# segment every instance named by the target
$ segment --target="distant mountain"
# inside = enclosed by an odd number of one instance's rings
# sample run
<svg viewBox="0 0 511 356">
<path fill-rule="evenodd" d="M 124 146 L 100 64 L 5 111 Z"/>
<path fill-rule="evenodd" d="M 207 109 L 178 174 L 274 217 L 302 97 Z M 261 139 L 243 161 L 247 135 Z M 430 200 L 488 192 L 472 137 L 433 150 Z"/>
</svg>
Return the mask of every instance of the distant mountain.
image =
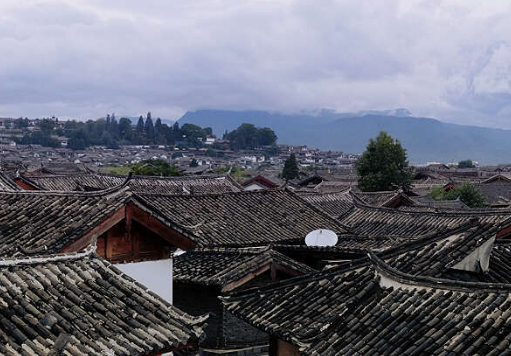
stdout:
<svg viewBox="0 0 511 356">
<path fill-rule="evenodd" d="M 376 136 L 382 129 L 399 140 L 407 150 L 409 159 L 413 163 L 419 164 L 429 161 L 440 161 L 449 162 L 470 159 L 478 161 L 483 164 L 511 163 L 511 130 L 507 130 L 450 124 L 433 119 L 413 117 L 405 108 L 380 112 L 362 112 L 353 114 L 337 113 L 326 110 L 312 113 L 286 114 L 261 111 L 233 111 L 203 110 L 187 113 L 179 120 L 179 124 L 192 123 L 203 127 L 210 126 L 216 134 L 221 136 L 225 130 L 231 130 L 246 122 L 262 127 L 270 127 L 277 133 L 279 143 L 302 144 L 326 150 L 338 150 L 348 153 L 363 153 L 369 139 Z"/>
</svg>

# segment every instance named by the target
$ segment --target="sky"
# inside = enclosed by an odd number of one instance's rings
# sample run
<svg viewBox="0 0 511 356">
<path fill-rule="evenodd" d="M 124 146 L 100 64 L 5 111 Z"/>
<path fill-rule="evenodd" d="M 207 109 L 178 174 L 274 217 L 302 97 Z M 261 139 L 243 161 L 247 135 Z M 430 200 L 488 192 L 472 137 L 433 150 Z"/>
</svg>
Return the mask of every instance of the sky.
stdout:
<svg viewBox="0 0 511 356">
<path fill-rule="evenodd" d="M 319 0 L 204 0 L 182 1 L 151 0 L 0 0 L 0 116 L 36 118 L 54 115 L 63 118 L 94 119 L 113 112 L 117 115 L 137 116 L 150 110 L 155 116 L 173 120 L 190 110 L 207 109 L 253 109 L 292 112 L 325 108 L 345 112 L 407 108 L 416 116 L 433 117 L 448 122 L 490 127 L 511 128 L 511 1 L 435 0 Z"/>
</svg>

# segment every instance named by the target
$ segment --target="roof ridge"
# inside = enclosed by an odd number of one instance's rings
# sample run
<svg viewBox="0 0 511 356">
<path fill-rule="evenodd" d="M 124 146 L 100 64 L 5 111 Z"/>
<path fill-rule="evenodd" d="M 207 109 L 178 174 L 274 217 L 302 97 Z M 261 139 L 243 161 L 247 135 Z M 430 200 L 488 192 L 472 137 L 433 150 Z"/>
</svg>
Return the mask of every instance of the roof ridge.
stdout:
<svg viewBox="0 0 511 356">
<path fill-rule="evenodd" d="M 293 197 L 297 200 L 308 206 L 308 207 L 332 221 L 337 225 L 344 229 L 346 233 L 351 233 L 351 228 L 346 225 L 342 223 L 337 219 L 330 215 L 325 211 L 304 199 L 304 198 L 300 197 L 300 195 L 294 192 L 287 188 L 285 188 L 286 193 L 287 192 Z"/>
<path fill-rule="evenodd" d="M 394 214 L 424 215 L 430 215 L 435 216 L 444 215 L 475 216 L 481 216 L 492 215 L 500 213 L 505 213 L 511 215 L 511 210 L 499 209 L 465 209 L 443 208 L 439 210 L 433 211 L 418 211 L 410 210 L 402 209 L 404 210 L 385 207 L 380 207 L 372 206 L 360 201 L 360 197 L 354 200 L 354 204 L 355 208 L 365 209 L 377 211 L 381 211 L 388 212 Z"/>
<path fill-rule="evenodd" d="M 437 289 L 468 293 L 484 292 L 491 293 L 511 293 L 511 284 L 499 283 L 492 283 L 470 282 L 461 281 L 425 276 L 416 276 L 402 272 L 390 266 L 371 252 L 367 252 L 372 265 L 380 279 L 380 284 L 381 288 L 385 288 L 382 284 L 381 277 L 391 280 L 392 288 L 408 288 L 412 289 L 423 288 Z"/>
<path fill-rule="evenodd" d="M 26 257 L 0 258 L 0 268 L 5 267 L 24 265 L 41 264 L 52 262 L 57 262 L 75 260 L 83 259 L 91 256 L 95 255 L 99 257 L 96 253 L 97 245 L 97 238 L 94 238 L 85 250 L 77 252 L 61 253 L 58 254 L 42 255 L 35 257 Z"/>
<path fill-rule="evenodd" d="M 276 189 L 266 190 L 244 191 L 246 190 L 238 191 L 220 192 L 197 194 L 183 194 L 161 193 L 144 193 L 138 192 L 137 194 L 145 196 L 154 196 L 175 197 L 184 197 L 195 198 L 204 196 L 205 197 L 217 196 L 240 195 L 261 195 L 274 194 L 278 191 L 280 193 L 288 189 L 282 188 L 274 188 Z"/>
<path fill-rule="evenodd" d="M 238 247 L 240 248 L 234 247 L 201 247 L 191 250 L 185 252 L 187 253 L 242 253 L 254 255 L 270 250 L 270 246 L 262 246 L 260 247 L 254 246 L 252 247 Z"/>
<path fill-rule="evenodd" d="M 29 195 L 62 196 L 86 196 L 86 197 L 111 195 L 115 193 L 119 193 L 123 191 L 129 190 L 128 182 L 130 181 L 129 175 L 124 182 L 116 186 L 110 187 L 102 190 L 90 191 L 73 191 L 51 190 L 45 190 L 42 188 L 39 190 L 31 190 L 9 191 L 0 191 L 0 194 L 7 195 Z"/>
</svg>

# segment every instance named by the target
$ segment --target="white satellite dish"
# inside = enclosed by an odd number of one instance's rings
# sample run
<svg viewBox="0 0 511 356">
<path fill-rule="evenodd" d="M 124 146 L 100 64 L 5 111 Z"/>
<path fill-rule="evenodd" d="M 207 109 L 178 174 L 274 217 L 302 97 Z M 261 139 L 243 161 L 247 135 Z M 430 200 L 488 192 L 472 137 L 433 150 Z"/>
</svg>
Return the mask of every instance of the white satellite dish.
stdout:
<svg viewBox="0 0 511 356">
<path fill-rule="evenodd" d="M 183 250 L 182 250 L 179 248 L 177 248 L 175 252 L 174 250 L 173 257 L 181 256 L 179 255 L 181 255 L 187 252 Z"/>
<path fill-rule="evenodd" d="M 326 229 L 319 229 L 311 232 L 305 237 L 305 242 L 307 246 L 335 246 L 338 240 L 337 235 L 333 231 Z"/>
</svg>

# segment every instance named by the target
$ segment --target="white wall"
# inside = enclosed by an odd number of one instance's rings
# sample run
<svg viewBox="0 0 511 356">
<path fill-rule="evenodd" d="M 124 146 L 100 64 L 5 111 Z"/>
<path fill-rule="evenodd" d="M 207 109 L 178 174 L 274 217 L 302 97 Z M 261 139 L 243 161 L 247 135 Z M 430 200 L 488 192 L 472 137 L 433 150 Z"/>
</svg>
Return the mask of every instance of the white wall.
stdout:
<svg viewBox="0 0 511 356">
<path fill-rule="evenodd" d="M 123 272 L 148 288 L 172 304 L 172 299 L 173 291 L 172 286 L 173 282 L 172 277 L 172 259 L 166 259 L 164 260 L 140 262 L 121 264 L 114 265 Z"/>
</svg>

